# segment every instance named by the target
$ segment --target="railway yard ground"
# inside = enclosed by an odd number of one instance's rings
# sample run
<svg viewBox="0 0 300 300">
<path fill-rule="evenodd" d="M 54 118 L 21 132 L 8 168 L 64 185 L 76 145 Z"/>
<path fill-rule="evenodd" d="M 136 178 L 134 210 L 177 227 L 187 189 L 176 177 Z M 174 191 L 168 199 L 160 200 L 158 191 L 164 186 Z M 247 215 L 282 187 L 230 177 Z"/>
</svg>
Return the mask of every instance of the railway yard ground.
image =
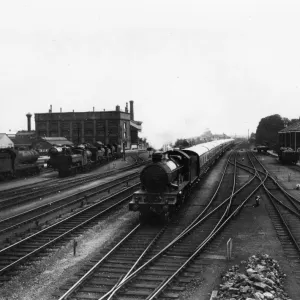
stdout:
<svg viewBox="0 0 300 300">
<path fill-rule="evenodd" d="M 177 294 L 169 294 L 169 299 L 190 300 L 209 300 L 213 290 L 218 290 L 221 283 L 221 276 L 234 265 L 239 266 L 240 270 L 245 270 L 245 262 L 251 255 L 266 254 L 277 260 L 286 276 L 284 283 L 285 290 L 291 299 L 295 300 L 300 299 L 300 274 L 296 273 L 295 260 L 290 260 L 278 236 L 271 214 L 269 199 L 258 190 L 255 195 L 261 195 L 260 205 L 254 208 L 256 198 L 252 197 L 223 231 L 221 235 L 216 237 L 199 256 L 193 265 L 193 274 L 188 281 L 183 281 L 184 288 L 179 289 Z M 96 257 L 103 255 L 139 223 L 138 213 L 128 211 L 128 204 L 125 204 L 118 209 L 109 214 L 94 225 L 76 235 L 76 252 L 74 256 L 74 239 L 69 240 L 47 251 L 47 255 L 39 256 L 21 267 L 11 279 L 0 286 L 0 300 L 18 299 L 23 300 L 57 300 L 61 294 L 60 288 L 65 285 L 84 269 L 88 263 Z M 230 152 L 227 152 L 209 171 L 194 189 L 184 208 L 186 215 L 192 215 L 197 208 L 204 208 L 214 193 L 221 179 L 221 175 Z M 260 154 L 258 158 L 283 187 L 300 202 L 300 191 L 295 189 L 296 185 L 300 183 L 300 168 L 280 164 L 274 156 Z M 9 188 L 15 188 L 27 184 L 32 184 L 53 178 L 53 174 L 47 173 L 40 176 L 6 183 L 0 185 L 0 191 Z M 119 169 L 133 162 L 133 158 L 128 157 L 126 161 L 118 160 L 90 173 L 79 175 L 84 177 L 114 169 Z M 238 188 L 251 178 L 249 173 L 245 172 L 238 175 Z M 231 238 L 233 242 L 231 260 L 226 260 L 226 243 Z M 7 212 L 0 212 L 0 219 L 15 214 L 16 210 L 11 209 Z M 247 153 L 243 147 L 236 161 L 242 162 Z M 144 159 L 148 159 L 148 153 L 143 153 Z M 246 149 L 249 145 L 244 145 Z M 114 299 L 118 299 L 117 295 Z"/>
</svg>

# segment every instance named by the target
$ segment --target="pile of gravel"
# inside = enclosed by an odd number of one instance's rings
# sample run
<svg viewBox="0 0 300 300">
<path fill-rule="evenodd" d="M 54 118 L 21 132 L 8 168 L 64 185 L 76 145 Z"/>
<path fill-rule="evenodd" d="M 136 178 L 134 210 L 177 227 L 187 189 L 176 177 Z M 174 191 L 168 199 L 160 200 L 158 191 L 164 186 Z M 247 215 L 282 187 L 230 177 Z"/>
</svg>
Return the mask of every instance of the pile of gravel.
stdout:
<svg viewBox="0 0 300 300">
<path fill-rule="evenodd" d="M 281 272 L 278 262 L 266 254 L 261 255 L 260 254 L 251 256 L 248 261 L 241 261 L 246 264 L 245 273 L 241 273 L 237 265 L 233 266 L 222 278 L 222 283 L 219 288 L 218 295 L 215 299 L 224 300 L 236 300 L 240 299 L 253 300 L 269 300 L 267 299 L 276 300 L 292 300 L 283 289 L 283 281 L 286 275 Z"/>
</svg>

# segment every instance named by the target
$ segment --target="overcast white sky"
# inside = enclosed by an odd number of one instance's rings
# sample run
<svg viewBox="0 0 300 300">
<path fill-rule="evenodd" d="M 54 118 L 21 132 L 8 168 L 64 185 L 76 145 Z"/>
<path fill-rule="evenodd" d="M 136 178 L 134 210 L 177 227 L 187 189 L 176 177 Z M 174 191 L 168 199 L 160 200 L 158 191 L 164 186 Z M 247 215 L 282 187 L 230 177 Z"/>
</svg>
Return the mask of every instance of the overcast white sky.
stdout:
<svg viewBox="0 0 300 300">
<path fill-rule="evenodd" d="M 94 105 L 96 110 L 113 110 L 118 103 L 123 109 L 129 100 L 135 100 L 135 119 L 143 122 L 142 136 L 146 136 L 153 145 L 157 146 L 180 137 L 189 137 L 199 135 L 207 128 L 216 133 L 247 135 L 248 129 L 254 133 L 261 118 L 276 113 L 288 118 L 298 118 L 300 114 L 299 100 L 300 72 L 300 1 L 223 1 L 175 1 L 129 1 L 78 1 L 74 0 L 66 1 L 12 1 L 1 1 L 0 8 L 0 132 L 15 132 L 20 129 L 26 129 L 26 112 L 37 113 L 47 112 L 51 103 L 55 113 L 62 107 L 63 111 L 90 111 Z"/>
</svg>

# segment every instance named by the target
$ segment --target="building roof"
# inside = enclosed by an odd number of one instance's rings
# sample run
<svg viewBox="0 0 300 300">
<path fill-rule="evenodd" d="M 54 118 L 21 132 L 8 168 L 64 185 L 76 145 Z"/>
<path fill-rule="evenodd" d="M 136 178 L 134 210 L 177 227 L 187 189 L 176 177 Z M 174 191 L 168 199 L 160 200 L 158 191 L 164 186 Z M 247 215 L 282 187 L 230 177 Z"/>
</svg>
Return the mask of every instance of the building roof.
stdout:
<svg viewBox="0 0 300 300">
<path fill-rule="evenodd" d="M 74 144 L 70 141 L 66 139 L 68 138 L 62 137 L 40 137 L 40 139 L 53 145 L 56 144 L 72 145 Z"/>
<path fill-rule="evenodd" d="M 10 148 L 14 147 L 14 143 L 13 142 L 7 135 L 8 134 L 2 133 L 0 133 L 0 148 Z"/>
<path fill-rule="evenodd" d="M 32 141 L 33 141 L 31 137 L 29 136 L 17 136 L 17 135 L 14 137 L 10 137 L 10 138 L 14 143 L 14 145 L 15 147 L 20 146 L 30 146 L 32 145 Z"/>
<path fill-rule="evenodd" d="M 141 131 L 142 127 L 142 125 L 141 127 L 142 123 L 143 122 L 137 121 L 130 120 L 130 126 L 140 131 Z"/>
<path fill-rule="evenodd" d="M 18 135 L 23 136 L 29 136 L 34 135 L 37 133 L 34 131 L 29 131 L 21 130 L 23 131 L 19 131 L 15 134 L 17 135 L 20 136 Z"/>
<path fill-rule="evenodd" d="M 279 133 L 295 132 L 300 132 L 300 122 L 293 124 L 279 131 Z"/>
</svg>

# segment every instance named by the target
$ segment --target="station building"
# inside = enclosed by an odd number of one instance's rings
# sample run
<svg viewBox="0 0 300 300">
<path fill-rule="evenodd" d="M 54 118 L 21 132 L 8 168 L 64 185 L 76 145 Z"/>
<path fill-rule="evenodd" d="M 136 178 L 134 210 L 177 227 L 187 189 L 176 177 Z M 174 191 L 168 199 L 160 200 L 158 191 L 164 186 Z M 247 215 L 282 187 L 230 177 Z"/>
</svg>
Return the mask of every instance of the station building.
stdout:
<svg viewBox="0 0 300 300">
<path fill-rule="evenodd" d="M 126 102 L 125 112 L 121 110 L 119 104 L 114 111 L 94 111 L 96 110 L 85 112 L 58 112 L 53 112 L 51 105 L 48 113 L 35 113 L 35 132 L 38 137 L 64 137 L 75 144 L 85 143 L 83 142 L 92 143 L 100 142 L 104 144 L 110 144 L 125 145 L 126 148 L 131 148 L 131 144 L 138 144 L 138 133 L 141 129 L 142 122 L 136 121 L 134 119 L 134 112 L 133 101 L 130 101 L 130 113 Z M 31 115 L 27 113 L 28 123 L 30 124 Z"/>
<path fill-rule="evenodd" d="M 300 149 L 300 122 L 289 126 L 283 129 L 278 132 L 279 146 L 282 147 L 287 147 L 291 148 L 296 151 L 299 147 Z"/>
</svg>

